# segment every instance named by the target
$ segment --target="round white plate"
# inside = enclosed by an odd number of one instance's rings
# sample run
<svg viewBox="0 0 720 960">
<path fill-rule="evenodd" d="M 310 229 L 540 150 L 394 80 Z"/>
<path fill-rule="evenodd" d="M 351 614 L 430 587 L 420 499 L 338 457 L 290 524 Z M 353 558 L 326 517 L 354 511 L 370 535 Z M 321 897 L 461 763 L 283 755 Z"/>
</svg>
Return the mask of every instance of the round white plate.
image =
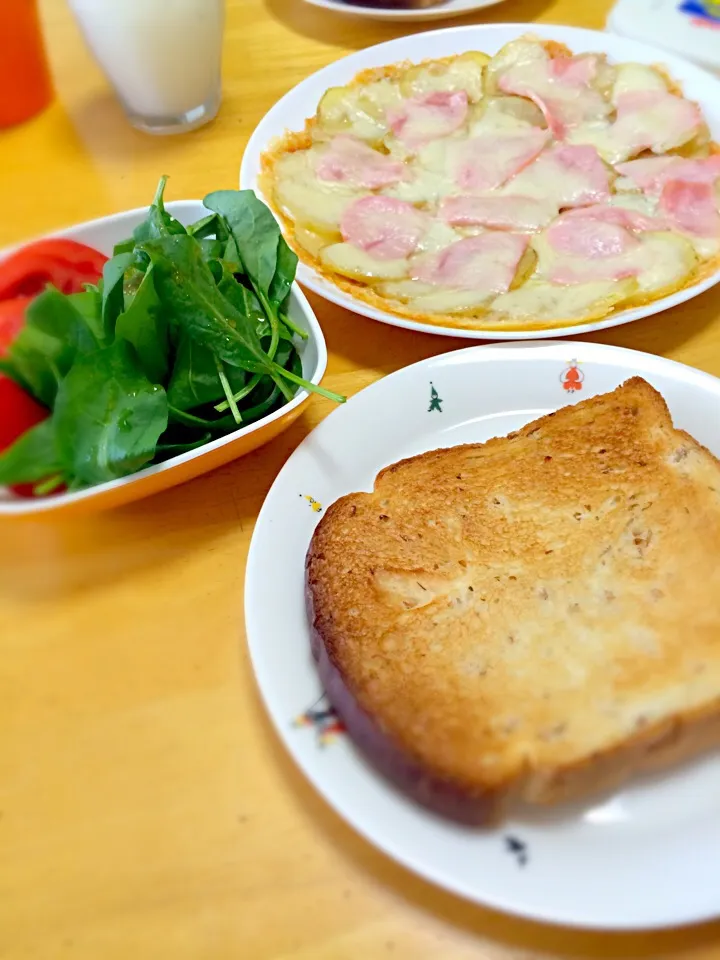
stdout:
<svg viewBox="0 0 720 960">
<path fill-rule="evenodd" d="M 377 471 L 394 461 L 434 448 L 484 440 L 513 431 L 532 419 L 592 395 L 612 390 L 629 377 L 640 374 L 664 394 L 676 423 L 720 455 L 720 380 L 674 362 L 626 349 L 590 343 L 548 343 L 478 346 L 428 359 L 380 380 L 331 413 L 294 452 L 274 482 L 259 516 L 250 547 L 245 588 L 245 613 L 249 648 L 259 687 L 281 739 L 302 770 L 337 812 L 380 849 L 423 877 L 474 901 L 541 920 L 599 928 L 650 928 L 704 920 L 720 913 L 720 755 L 640 783 L 585 806 L 522 814 L 494 829 L 466 829 L 429 814 L 406 799 L 368 766 L 342 733 L 333 736 L 333 717 L 326 710 L 310 650 L 310 636 L 304 603 L 304 558 L 315 526 L 327 506 L 350 491 L 371 490 Z M 309 709 L 309 726 L 293 725 Z"/>
<path fill-rule="evenodd" d="M 605 52 L 612 62 L 631 61 L 665 65 L 674 79 L 680 82 L 686 96 L 700 105 L 714 138 L 720 141 L 720 80 L 682 59 L 658 48 L 611 34 L 571 27 L 535 24 L 488 24 L 450 28 L 403 37 L 359 51 L 326 67 L 307 78 L 277 102 L 254 131 L 244 154 L 240 174 L 241 185 L 261 193 L 258 182 L 261 155 L 273 139 L 287 131 L 303 129 L 304 119 L 314 114 L 320 98 L 329 87 L 347 83 L 361 70 L 405 60 L 417 61 L 446 56 L 474 49 L 493 54 L 506 43 L 527 33 L 564 43 L 574 52 Z M 492 331 L 459 329 L 417 322 L 373 307 L 345 293 L 311 267 L 300 262 L 297 273 L 299 281 L 324 298 L 356 313 L 396 326 L 430 333 L 485 340 L 526 340 L 586 333 L 615 326 L 657 313 L 686 301 L 711 287 L 720 280 L 720 270 L 696 284 L 650 304 L 621 311 L 601 321 L 536 331 Z"/>
<path fill-rule="evenodd" d="M 439 5 L 423 9 L 399 9 L 364 6 L 339 0 L 306 0 L 310 5 L 331 11 L 361 18 L 379 20 L 402 22 L 425 22 L 458 17 L 502 2 L 502 0 L 447 0 Z"/>
</svg>

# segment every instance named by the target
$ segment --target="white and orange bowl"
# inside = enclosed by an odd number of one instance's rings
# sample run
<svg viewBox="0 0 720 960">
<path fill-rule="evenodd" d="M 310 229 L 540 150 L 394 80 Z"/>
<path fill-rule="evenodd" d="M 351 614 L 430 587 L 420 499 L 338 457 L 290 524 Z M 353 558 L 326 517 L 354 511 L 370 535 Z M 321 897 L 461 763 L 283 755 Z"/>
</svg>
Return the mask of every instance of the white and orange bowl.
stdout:
<svg viewBox="0 0 720 960">
<path fill-rule="evenodd" d="M 321 98 L 328 88 L 349 83 L 362 71 L 405 61 L 417 62 L 451 56 L 475 49 L 492 55 L 507 43 L 527 34 L 566 45 L 574 54 L 602 53 L 613 63 L 630 62 L 652 65 L 662 65 L 688 98 L 699 105 L 714 140 L 720 142 L 720 79 L 676 55 L 654 46 L 608 33 L 569 26 L 532 23 L 474 24 L 406 35 L 359 51 L 328 65 L 299 83 L 274 105 L 257 126 L 245 150 L 240 171 L 240 186 L 253 189 L 262 197 L 261 175 L 263 154 L 288 131 L 301 130 L 306 118 L 314 115 Z M 374 306 L 347 292 L 312 266 L 301 262 L 296 275 L 302 284 L 327 300 L 356 313 L 398 327 L 434 334 L 482 340 L 520 340 L 562 337 L 606 329 L 659 313 L 699 295 L 720 281 L 720 269 L 666 296 L 639 306 L 621 308 L 599 320 L 553 325 L 550 321 L 541 328 L 468 328 L 421 321 Z"/>
<path fill-rule="evenodd" d="M 122 478 L 73 492 L 35 498 L 18 497 L 5 488 L 0 487 L 0 518 L 36 517 L 87 513 L 128 503 L 197 477 L 244 455 L 275 438 L 298 417 L 311 397 L 307 390 L 300 390 L 289 403 L 256 422 L 190 451 Z M 110 256 L 115 244 L 129 237 L 136 226 L 143 221 L 147 213 L 147 206 L 79 224 L 48 236 L 68 238 L 86 244 Z M 327 365 L 327 351 L 323 334 L 313 310 L 298 285 L 294 284 L 291 292 L 289 316 L 309 335 L 299 348 L 304 378 L 316 385 L 321 381 Z M 166 209 L 183 224 L 195 222 L 208 212 L 199 199 L 167 202 Z M 16 249 L 18 245 L 0 252 L 0 260 Z"/>
</svg>

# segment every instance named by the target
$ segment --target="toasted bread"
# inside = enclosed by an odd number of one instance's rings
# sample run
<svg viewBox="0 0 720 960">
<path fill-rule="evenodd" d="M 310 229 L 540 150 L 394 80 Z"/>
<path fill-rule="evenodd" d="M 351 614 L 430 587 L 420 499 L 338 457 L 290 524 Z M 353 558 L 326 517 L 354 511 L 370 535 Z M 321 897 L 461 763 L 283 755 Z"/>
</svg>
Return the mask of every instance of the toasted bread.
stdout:
<svg viewBox="0 0 720 960">
<path fill-rule="evenodd" d="M 481 824 L 494 820 L 511 798 L 539 804 L 571 799 L 617 785 L 638 771 L 665 766 L 720 744 L 720 461 L 686 433 L 675 429 L 663 398 L 643 380 L 635 377 L 614 391 L 559 410 L 504 438 L 430 452 L 389 466 L 378 475 L 373 492 L 346 495 L 331 506 L 315 531 L 307 557 L 307 593 L 316 655 L 327 694 L 353 737 L 380 769 L 421 803 L 464 822 Z"/>
</svg>

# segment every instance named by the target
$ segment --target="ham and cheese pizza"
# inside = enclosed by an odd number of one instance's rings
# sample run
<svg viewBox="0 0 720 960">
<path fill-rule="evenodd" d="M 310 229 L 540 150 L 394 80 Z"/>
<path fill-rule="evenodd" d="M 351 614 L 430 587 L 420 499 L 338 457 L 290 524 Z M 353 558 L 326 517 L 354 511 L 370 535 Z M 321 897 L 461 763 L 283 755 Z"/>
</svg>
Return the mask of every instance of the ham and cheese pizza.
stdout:
<svg viewBox="0 0 720 960">
<path fill-rule="evenodd" d="M 384 310 L 425 322 L 468 328 L 522 329 L 568 325 L 602 318 L 619 309 L 661 298 L 706 276 L 720 264 L 720 155 L 697 105 L 685 99 L 661 69 L 636 63 L 609 64 L 602 54 L 575 55 L 559 45 L 525 36 L 508 44 L 492 58 L 476 51 L 416 65 L 402 64 L 364 72 L 347 86 L 329 89 L 302 133 L 288 133 L 263 156 L 262 184 L 300 257 L 348 293 Z"/>
</svg>

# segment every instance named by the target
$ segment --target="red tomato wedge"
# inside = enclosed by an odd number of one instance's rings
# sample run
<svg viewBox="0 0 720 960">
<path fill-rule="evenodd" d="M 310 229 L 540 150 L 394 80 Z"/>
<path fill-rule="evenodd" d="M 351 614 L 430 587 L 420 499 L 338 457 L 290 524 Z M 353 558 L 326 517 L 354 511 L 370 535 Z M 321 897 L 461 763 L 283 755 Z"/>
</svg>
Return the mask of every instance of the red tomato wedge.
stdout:
<svg viewBox="0 0 720 960">
<path fill-rule="evenodd" d="M 5 354 L 20 331 L 24 323 L 25 310 L 33 298 L 28 296 L 0 301 L 0 358 Z"/>
<path fill-rule="evenodd" d="M 8 377 L 0 375 L 0 452 L 6 449 L 29 429 L 47 418 L 49 414 L 48 410 L 40 405 L 16 383 Z M 35 484 L 23 484 L 10 487 L 17 495 L 28 497 L 32 497 Z"/>
<path fill-rule="evenodd" d="M 74 241 L 60 238 L 43 240 L 28 244 L 0 261 L 0 301 L 23 296 L 30 296 L 41 293 L 50 282 L 63 293 L 81 292 L 85 283 L 94 283 L 101 277 L 103 266 L 108 258 L 92 248 Z"/>
</svg>

